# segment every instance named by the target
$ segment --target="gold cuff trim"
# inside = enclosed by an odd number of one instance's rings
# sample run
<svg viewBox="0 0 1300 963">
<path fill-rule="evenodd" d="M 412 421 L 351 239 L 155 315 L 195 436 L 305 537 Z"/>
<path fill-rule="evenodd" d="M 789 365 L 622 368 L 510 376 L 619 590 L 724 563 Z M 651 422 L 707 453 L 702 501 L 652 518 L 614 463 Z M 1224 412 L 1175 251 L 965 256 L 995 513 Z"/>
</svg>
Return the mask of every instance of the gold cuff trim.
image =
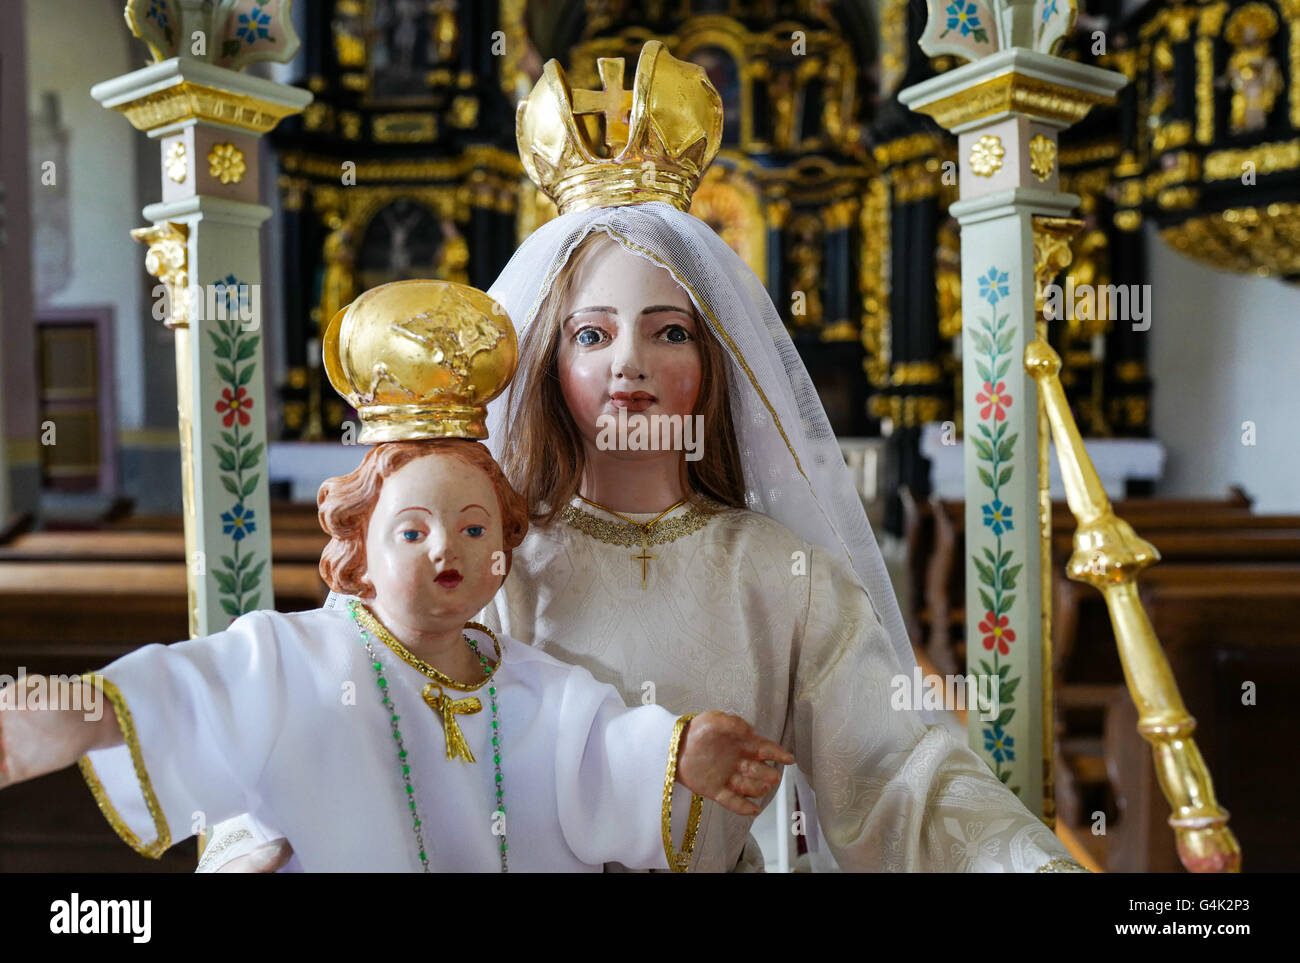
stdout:
<svg viewBox="0 0 1300 963">
<path fill-rule="evenodd" d="M 87 672 L 82 677 L 83 681 L 99 685 L 101 693 L 109 699 L 129 750 L 138 782 L 155 827 L 156 839 L 150 843 L 143 843 L 127 825 L 109 799 L 87 754 L 79 760 L 80 770 L 94 798 L 110 825 L 125 842 L 141 855 L 157 859 L 171 846 L 170 831 L 145 766 L 141 748 L 130 711 L 122 694 L 110 680 Z"/>
<path fill-rule="evenodd" d="M 1071 858 L 1058 857 L 1037 868 L 1034 872 L 1039 873 L 1082 872 L 1087 873 L 1091 871 Z"/>
<path fill-rule="evenodd" d="M 681 851 L 675 854 L 672 838 L 671 808 L 673 791 L 676 780 L 679 747 L 682 734 L 686 726 L 697 714 L 688 714 L 680 717 L 675 724 L 669 748 L 662 807 L 662 830 L 664 849 L 670 871 L 685 874 L 689 869 L 702 812 L 703 797 L 693 794 Z"/>
</svg>

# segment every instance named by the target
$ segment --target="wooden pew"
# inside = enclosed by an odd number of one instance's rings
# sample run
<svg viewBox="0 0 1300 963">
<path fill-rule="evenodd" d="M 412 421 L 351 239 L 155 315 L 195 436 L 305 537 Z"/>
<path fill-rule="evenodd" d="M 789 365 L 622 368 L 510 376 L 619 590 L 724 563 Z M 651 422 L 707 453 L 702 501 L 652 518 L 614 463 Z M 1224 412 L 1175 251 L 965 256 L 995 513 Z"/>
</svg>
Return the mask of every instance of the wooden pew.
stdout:
<svg viewBox="0 0 1300 963">
<path fill-rule="evenodd" d="M 188 636 L 185 565 L 180 561 L 18 561 L 0 560 L 0 599 L 13 630 L 0 637 L 0 673 L 15 676 L 20 666 L 29 674 L 73 675 L 98 668 L 147 643 L 180 641 Z M 140 857 L 119 840 L 100 812 L 75 767 L 0 792 L 0 872 L 191 872 L 196 852 L 193 842 L 174 847 L 158 862 Z M 314 564 L 274 563 L 272 573 L 277 608 L 284 612 L 321 606 L 327 593 Z"/>
<path fill-rule="evenodd" d="M 182 531 L 117 531 L 43 531 L 22 534 L 0 544 L 0 561 L 184 561 L 184 537 Z M 329 539 L 318 527 L 316 532 L 278 532 L 273 527 L 271 553 L 273 564 L 317 562 Z"/>
</svg>

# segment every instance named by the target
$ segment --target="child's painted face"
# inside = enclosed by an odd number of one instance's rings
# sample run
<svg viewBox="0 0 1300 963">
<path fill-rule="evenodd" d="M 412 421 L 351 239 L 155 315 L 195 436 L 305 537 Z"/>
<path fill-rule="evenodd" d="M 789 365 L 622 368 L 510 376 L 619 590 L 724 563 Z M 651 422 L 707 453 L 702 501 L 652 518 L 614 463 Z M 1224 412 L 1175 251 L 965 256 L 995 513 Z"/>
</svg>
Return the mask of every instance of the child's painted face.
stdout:
<svg viewBox="0 0 1300 963">
<path fill-rule="evenodd" d="M 688 416 L 694 413 L 702 376 L 700 338 L 688 296 L 668 271 L 613 242 L 605 243 L 579 267 L 561 310 L 561 328 L 557 364 L 563 394 L 581 435 L 593 449 L 600 430 L 597 420 L 602 415 L 618 416 L 620 408 L 626 408 L 630 425 L 639 413 Z M 659 452 L 627 452 L 629 456 L 659 456 Z"/>
<path fill-rule="evenodd" d="M 486 473 L 454 456 L 430 455 L 409 462 L 384 480 L 366 532 L 366 578 L 385 612 L 405 614 L 403 624 L 430 627 L 459 626 L 479 612 L 500 587 L 504 573 L 503 540 L 501 515 L 495 488 Z"/>
</svg>

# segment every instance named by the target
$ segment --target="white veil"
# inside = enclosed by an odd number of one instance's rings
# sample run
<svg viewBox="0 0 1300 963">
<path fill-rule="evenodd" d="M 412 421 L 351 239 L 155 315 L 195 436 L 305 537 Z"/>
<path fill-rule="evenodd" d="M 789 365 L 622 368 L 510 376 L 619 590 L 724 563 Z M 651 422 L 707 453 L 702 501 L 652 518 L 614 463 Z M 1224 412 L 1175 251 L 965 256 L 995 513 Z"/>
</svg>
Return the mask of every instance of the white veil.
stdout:
<svg viewBox="0 0 1300 963">
<path fill-rule="evenodd" d="M 747 507 L 781 522 L 808 542 L 823 547 L 850 564 L 867 591 L 877 616 L 891 638 L 902 671 L 910 677 L 916 662 L 894 592 L 860 498 L 821 403 L 804 366 L 761 280 L 704 221 L 660 201 L 566 213 L 541 226 L 523 243 L 487 293 L 506 309 L 522 338 L 559 273 L 576 246 L 592 232 L 603 231 L 627 249 L 667 269 L 684 288 L 730 358 L 731 411 L 744 470 Z M 489 405 L 487 444 L 500 461 L 505 444 L 506 406 L 525 393 L 517 391 L 502 395 Z M 526 376 L 523 364 L 516 378 Z"/>
</svg>

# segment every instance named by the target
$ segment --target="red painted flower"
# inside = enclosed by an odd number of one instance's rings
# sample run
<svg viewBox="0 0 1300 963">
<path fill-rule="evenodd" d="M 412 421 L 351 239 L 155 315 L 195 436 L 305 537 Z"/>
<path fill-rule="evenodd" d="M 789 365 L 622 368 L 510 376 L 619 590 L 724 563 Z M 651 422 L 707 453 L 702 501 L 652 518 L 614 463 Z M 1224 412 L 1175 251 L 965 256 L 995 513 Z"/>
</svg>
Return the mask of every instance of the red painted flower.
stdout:
<svg viewBox="0 0 1300 963">
<path fill-rule="evenodd" d="M 996 644 L 999 653 L 1003 655 L 1009 654 L 1008 642 L 1014 642 L 1016 637 L 1014 631 L 1006 627 L 1009 621 L 1007 616 L 998 617 L 990 610 L 978 626 L 979 631 L 986 634 L 983 639 L 983 645 L 986 650 L 992 650 Z"/>
<path fill-rule="evenodd" d="M 976 402 L 983 406 L 980 410 L 980 418 L 988 418 L 991 411 L 995 413 L 994 417 L 996 421 L 1004 420 L 1006 416 L 1003 408 L 1011 406 L 1012 398 L 1006 391 L 1006 386 L 1004 382 L 999 381 L 995 388 L 990 382 L 986 381 L 981 392 L 976 395 Z"/>
<path fill-rule="evenodd" d="M 247 396 L 245 387 L 239 387 L 233 397 L 229 388 L 223 389 L 222 398 L 215 403 L 215 410 L 219 413 L 225 413 L 223 420 L 224 426 L 230 427 L 237 416 L 241 426 L 246 426 L 251 422 L 247 411 L 253 406 L 253 399 Z"/>
</svg>

